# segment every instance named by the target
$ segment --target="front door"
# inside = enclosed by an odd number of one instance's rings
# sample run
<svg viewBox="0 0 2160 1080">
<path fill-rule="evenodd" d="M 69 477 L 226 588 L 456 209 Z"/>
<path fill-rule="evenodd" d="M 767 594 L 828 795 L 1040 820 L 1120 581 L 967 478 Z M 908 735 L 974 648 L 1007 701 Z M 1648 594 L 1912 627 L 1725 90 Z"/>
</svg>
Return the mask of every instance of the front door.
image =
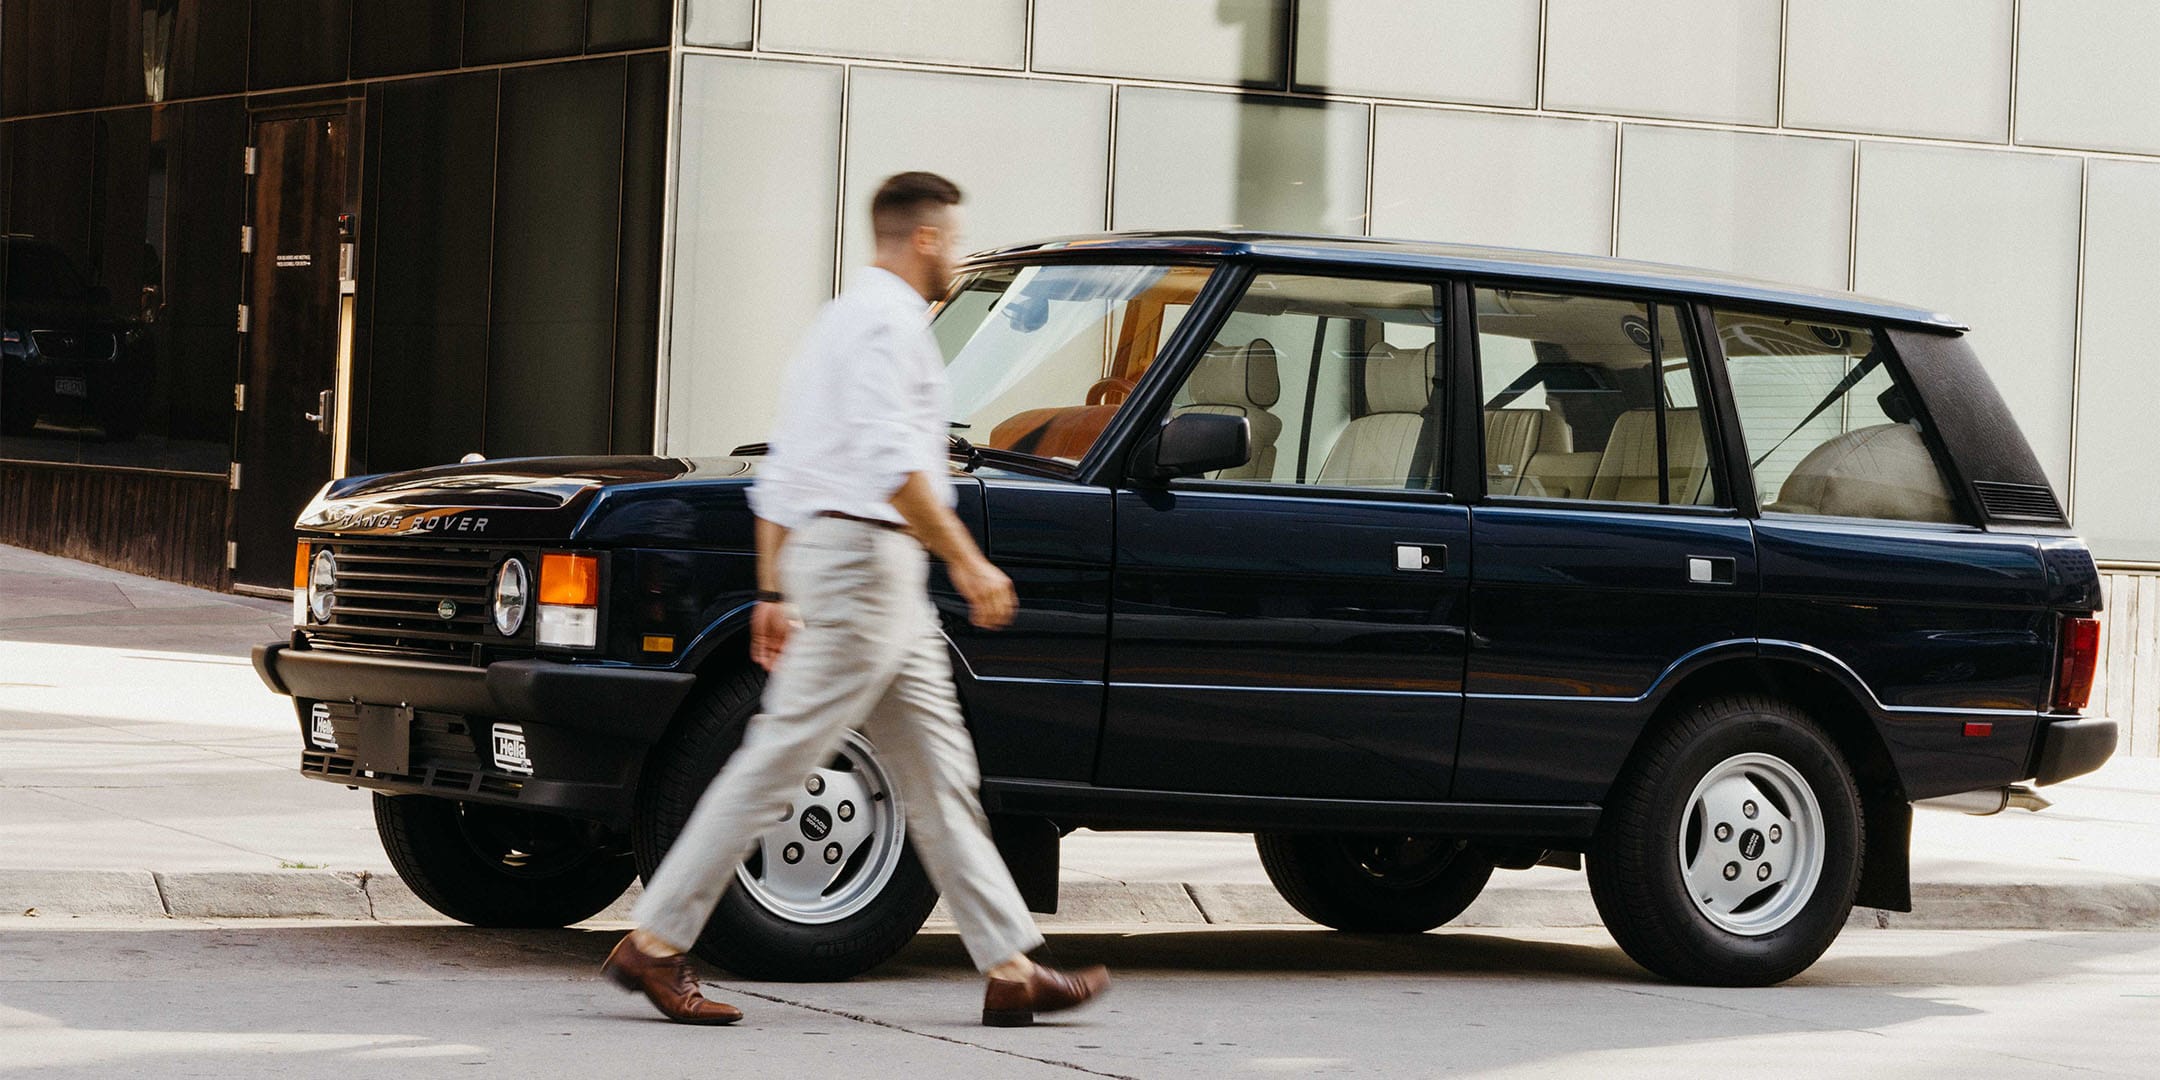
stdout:
<svg viewBox="0 0 2160 1080">
<path fill-rule="evenodd" d="M 1440 800 L 1448 796 L 1462 702 L 1468 572 L 1469 513 L 1444 491 L 1447 462 L 1445 284 L 1261 272 L 1187 374 L 1168 411 L 1242 415 L 1250 425 L 1254 455 L 1245 465 L 1163 486 L 1124 485 L 1116 496 L 1109 686 L 1097 784 L 1105 786 L 1226 794 Z"/>
<path fill-rule="evenodd" d="M 339 401 L 336 394 L 340 340 L 340 215 L 346 204 L 349 121 L 342 112 L 259 120 L 255 123 L 248 304 L 236 463 L 234 583 L 274 588 L 290 584 L 295 519 L 306 503 L 331 477 Z"/>
</svg>

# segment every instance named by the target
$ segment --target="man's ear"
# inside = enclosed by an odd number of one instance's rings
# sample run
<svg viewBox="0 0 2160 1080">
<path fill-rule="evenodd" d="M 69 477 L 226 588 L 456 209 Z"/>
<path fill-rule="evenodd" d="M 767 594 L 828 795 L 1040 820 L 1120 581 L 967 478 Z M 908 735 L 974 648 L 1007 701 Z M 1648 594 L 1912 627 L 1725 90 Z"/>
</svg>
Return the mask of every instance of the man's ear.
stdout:
<svg viewBox="0 0 2160 1080">
<path fill-rule="evenodd" d="M 930 224 L 918 224 L 913 235 L 915 249 L 918 254 L 928 257 L 935 257 L 940 253 L 943 239 L 940 228 Z"/>
</svg>

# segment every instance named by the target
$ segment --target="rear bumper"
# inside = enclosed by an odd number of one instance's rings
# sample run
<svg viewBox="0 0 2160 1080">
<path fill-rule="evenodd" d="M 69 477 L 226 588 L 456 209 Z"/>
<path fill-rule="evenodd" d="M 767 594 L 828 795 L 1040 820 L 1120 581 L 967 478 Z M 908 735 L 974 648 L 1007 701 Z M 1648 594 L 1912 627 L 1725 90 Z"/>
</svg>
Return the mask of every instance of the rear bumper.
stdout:
<svg viewBox="0 0 2160 1080">
<path fill-rule="evenodd" d="M 2034 778 L 2037 784 L 2046 785 L 2089 773 L 2098 769 L 2112 756 L 2118 744 L 2118 724 L 2109 718 L 2079 718 L 2044 722 L 2041 728 Z"/>
<path fill-rule="evenodd" d="M 307 649 L 276 643 L 254 649 L 255 668 L 270 689 L 294 697 L 302 748 L 301 772 L 316 779 L 395 794 L 417 794 L 516 807 L 619 824 L 628 822 L 641 763 L 696 682 L 689 673 L 578 665 L 549 660 L 508 660 L 480 668 Z M 525 740 L 531 772 L 500 768 L 492 750 L 496 723 L 517 724 Z M 311 714 L 320 709 L 335 732 L 336 746 L 317 745 L 310 736 Z"/>
</svg>

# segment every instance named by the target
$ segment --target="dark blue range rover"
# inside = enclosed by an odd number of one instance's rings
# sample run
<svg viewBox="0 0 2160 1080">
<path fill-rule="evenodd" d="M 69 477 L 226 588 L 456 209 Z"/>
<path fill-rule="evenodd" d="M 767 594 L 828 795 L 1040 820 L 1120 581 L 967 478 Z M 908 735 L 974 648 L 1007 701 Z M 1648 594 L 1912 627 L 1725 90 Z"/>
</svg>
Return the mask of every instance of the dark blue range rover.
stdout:
<svg viewBox="0 0 2160 1080">
<path fill-rule="evenodd" d="M 962 514 L 1018 587 L 1022 610 L 1010 630 L 982 633 L 940 592 L 997 838 L 1036 907 L 1055 907 L 1058 837 L 1073 828 L 1251 831 L 1270 877 L 1301 913 L 1342 930 L 1420 933 L 1462 913 L 1497 868 L 1586 864 L 1596 905 L 1625 951 L 1657 974 L 1709 984 L 1774 984 L 1816 960 L 1856 903 L 1905 911 L 1911 803 L 1953 795 L 1993 807 L 2101 765 L 2116 743 L 2113 723 L 2081 715 L 2095 662 L 2097 574 L 2023 437 L 1953 321 L 1910 307 L 1667 267 L 1490 249 L 1236 233 L 1077 237 L 976 257 L 934 319 L 956 403 L 951 461 Z M 388 855 L 418 895 L 451 917 L 486 925 L 559 925 L 590 917 L 656 864 L 756 706 L 761 678 L 744 649 L 753 580 L 749 446 L 728 457 L 497 460 L 334 482 L 299 520 L 293 638 L 257 651 L 262 678 L 297 701 L 306 776 L 370 789 Z M 706 957 L 750 977 L 837 978 L 871 967 L 913 935 L 934 902 L 874 746 L 857 736 L 816 775 L 752 857 L 699 945 Z"/>
</svg>

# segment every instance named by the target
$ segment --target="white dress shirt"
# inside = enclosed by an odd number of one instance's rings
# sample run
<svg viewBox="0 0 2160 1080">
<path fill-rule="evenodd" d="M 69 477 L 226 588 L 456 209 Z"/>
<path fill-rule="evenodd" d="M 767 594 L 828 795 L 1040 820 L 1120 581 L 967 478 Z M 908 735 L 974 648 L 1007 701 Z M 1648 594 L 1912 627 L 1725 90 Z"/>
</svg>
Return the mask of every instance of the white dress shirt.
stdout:
<svg viewBox="0 0 2160 1080">
<path fill-rule="evenodd" d="M 930 472 L 948 506 L 953 498 L 948 461 L 948 397 L 943 356 L 928 328 L 926 302 L 913 287 L 886 269 L 868 267 L 837 297 L 824 305 L 784 376 L 779 412 L 748 500 L 756 516 L 792 530 L 827 511 L 898 524 L 904 521 L 889 501 L 912 472 Z"/>
</svg>

